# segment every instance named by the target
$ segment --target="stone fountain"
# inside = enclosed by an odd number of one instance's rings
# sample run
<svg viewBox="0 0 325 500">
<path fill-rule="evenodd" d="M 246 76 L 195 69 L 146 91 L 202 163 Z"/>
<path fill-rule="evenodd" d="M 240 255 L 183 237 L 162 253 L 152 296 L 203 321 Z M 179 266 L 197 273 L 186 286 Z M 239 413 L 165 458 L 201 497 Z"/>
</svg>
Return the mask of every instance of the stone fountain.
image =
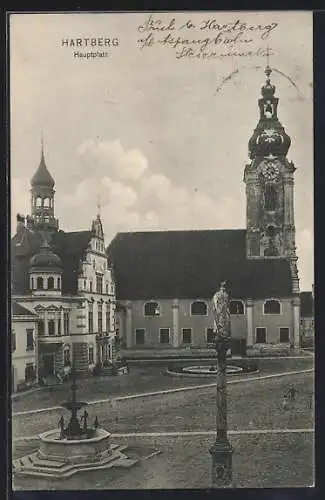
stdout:
<svg viewBox="0 0 325 500">
<path fill-rule="evenodd" d="M 62 403 L 61 406 L 70 412 L 70 418 L 66 426 L 63 414 L 58 423 L 58 429 L 48 431 L 40 435 L 40 445 L 37 451 L 13 462 L 13 473 L 18 476 L 33 476 L 57 479 L 67 477 L 83 470 L 93 470 L 114 467 L 129 467 L 135 464 L 138 460 L 129 458 L 123 452 L 128 447 L 111 444 L 111 434 L 104 429 L 99 427 L 99 422 L 96 415 L 92 428 L 88 424 L 89 415 L 86 409 L 79 420 L 77 412 L 88 405 L 88 403 L 77 400 L 77 392 L 76 373 L 73 368 L 72 373 L 71 399 Z"/>
</svg>

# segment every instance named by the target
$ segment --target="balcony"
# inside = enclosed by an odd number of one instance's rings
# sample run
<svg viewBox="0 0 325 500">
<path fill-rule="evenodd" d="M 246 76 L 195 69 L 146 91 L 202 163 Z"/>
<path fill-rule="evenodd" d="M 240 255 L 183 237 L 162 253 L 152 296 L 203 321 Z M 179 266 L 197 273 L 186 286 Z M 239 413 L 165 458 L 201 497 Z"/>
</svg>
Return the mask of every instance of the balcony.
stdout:
<svg viewBox="0 0 325 500">
<path fill-rule="evenodd" d="M 66 336 L 62 335 L 42 335 L 44 334 L 38 336 L 38 338 L 39 342 L 43 344 L 64 344 L 66 340 Z"/>
</svg>

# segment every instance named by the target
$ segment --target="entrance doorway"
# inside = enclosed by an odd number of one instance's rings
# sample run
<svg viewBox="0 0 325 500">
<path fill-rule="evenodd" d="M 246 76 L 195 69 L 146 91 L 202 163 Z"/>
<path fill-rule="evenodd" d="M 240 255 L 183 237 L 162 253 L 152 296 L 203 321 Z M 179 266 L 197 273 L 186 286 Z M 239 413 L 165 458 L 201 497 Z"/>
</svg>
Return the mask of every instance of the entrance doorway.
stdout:
<svg viewBox="0 0 325 500">
<path fill-rule="evenodd" d="M 44 373 L 45 376 L 50 375 L 54 375 L 54 354 L 52 353 L 48 354 L 43 354 Z"/>
</svg>

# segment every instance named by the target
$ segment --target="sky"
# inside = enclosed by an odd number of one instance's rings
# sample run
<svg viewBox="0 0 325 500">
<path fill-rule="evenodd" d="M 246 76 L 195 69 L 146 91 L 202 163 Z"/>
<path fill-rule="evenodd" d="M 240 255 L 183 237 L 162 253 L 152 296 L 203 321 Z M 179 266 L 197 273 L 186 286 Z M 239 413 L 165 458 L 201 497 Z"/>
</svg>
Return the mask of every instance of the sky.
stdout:
<svg viewBox="0 0 325 500">
<path fill-rule="evenodd" d="M 47 166 L 56 182 L 55 209 L 61 228 L 68 231 L 88 229 L 97 213 L 98 199 L 107 243 L 120 231 L 191 229 L 228 229 L 244 228 L 246 223 L 246 203 L 243 173 L 248 160 L 248 141 L 259 120 L 258 102 L 265 79 L 266 49 L 270 51 L 269 63 L 273 70 L 271 77 L 279 101 L 278 116 L 293 141 L 287 157 L 295 163 L 295 216 L 298 262 L 301 290 L 311 289 L 314 274 L 313 261 L 313 76 L 312 13 L 292 12 L 198 12 L 153 14 L 145 13 L 13 14 L 10 19 L 11 168 L 11 187 L 12 233 L 16 232 L 16 213 L 30 214 L 30 179 L 39 165 L 42 135 Z M 110 39 L 109 46 L 72 46 L 66 43 L 78 38 Z M 75 52 L 83 54 L 105 52 L 106 56 L 75 57 Z M 190 48 L 195 55 L 205 53 L 205 59 L 183 53 Z"/>
</svg>

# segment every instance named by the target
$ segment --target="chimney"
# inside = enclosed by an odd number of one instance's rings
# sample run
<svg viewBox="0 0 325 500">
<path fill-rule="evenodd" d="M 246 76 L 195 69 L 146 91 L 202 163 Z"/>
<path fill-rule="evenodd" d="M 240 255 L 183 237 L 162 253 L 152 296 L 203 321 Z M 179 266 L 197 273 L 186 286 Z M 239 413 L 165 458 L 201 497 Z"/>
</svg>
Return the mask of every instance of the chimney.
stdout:
<svg viewBox="0 0 325 500">
<path fill-rule="evenodd" d="M 16 232 L 18 232 L 23 228 L 25 228 L 25 216 L 21 215 L 22 214 L 17 214 L 17 221 Z"/>
</svg>

